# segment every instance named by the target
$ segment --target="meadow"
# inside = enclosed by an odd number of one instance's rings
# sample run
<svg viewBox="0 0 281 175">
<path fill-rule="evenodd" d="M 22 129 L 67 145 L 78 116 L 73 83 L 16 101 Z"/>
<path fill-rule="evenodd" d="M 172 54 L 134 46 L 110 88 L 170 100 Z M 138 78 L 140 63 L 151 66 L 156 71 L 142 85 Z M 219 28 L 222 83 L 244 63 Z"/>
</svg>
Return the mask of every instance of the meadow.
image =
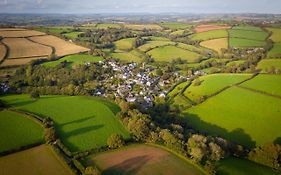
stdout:
<svg viewBox="0 0 281 175">
<path fill-rule="evenodd" d="M 276 141 L 281 135 L 281 130 L 280 125 L 281 119 L 280 117 L 281 113 L 280 108 L 281 104 L 281 100 L 277 98 L 258 93 L 238 87 L 232 87 L 198 105 L 189 109 L 184 111 L 185 118 L 195 129 L 203 131 L 213 135 L 218 135 L 235 142 L 252 148 L 267 143 Z"/>
<path fill-rule="evenodd" d="M 226 64 L 226 67 L 239 66 L 243 64 L 244 62 L 245 64 L 245 60 L 238 60 L 236 61 L 232 61 Z"/>
<path fill-rule="evenodd" d="M 242 30 L 255 31 L 262 32 L 263 30 L 259 27 L 247 25 L 238 25 L 240 26 L 235 26 L 231 29 L 238 30 Z"/>
<path fill-rule="evenodd" d="M 135 50 L 133 50 L 129 52 L 117 52 L 109 53 L 110 56 L 114 58 L 118 59 L 122 61 L 129 62 L 136 62 L 140 63 L 140 62 L 144 61 L 144 58 L 142 54 Z"/>
<path fill-rule="evenodd" d="M 195 102 L 199 102 L 200 101 L 202 97 L 211 95 L 223 89 L 224 88 L 243 81 L 246 79 L 251 77 L 251 74 L 212 74 L 210 75 L 205 76 L 198 78 L 201 82 L 201 84 L 197 86 L 195 84 L 196 79 L 195 81 L 194 79 L 193 83 L 185 90 L 184 95 L 189 98 Z"/>
<path fill-rule="evenodd" d="M 49 174 L 56 175 L 73 175 L 72 171 L 69 168 L 63 160 L 57 156 L 50 146 L 45 145 L 41 145 L 30 149 L 15 153 L 2 157 L 0 157 L 0 174 L 3 175 L 21 174 L 24 175 L 51 175 Z"/>
<path fill-rule="evenodd" d="M 167 28 L 172 29 L 184 29 L 189 28 L 193 25 L 184 23 L 168 22 L 162 22 L 160 25 Z"/>
<path fill-rule="evenodd" d="M 183 49 L 190 50 L 190 51 L 200 53 L 200 54 L 205 52 L 205 49 L 201 47 L 195 47 L 195 46 L 182 43 L 178 43 L 177 46 L 178 47 Z"/>
<path fill-rule="evenodd" d="M 14 112 L 5 110 L 1 110 L 3 111 L 0 111 L 0 129 L 1 127 L 0 138 L 1 142 L 0 147 L 0 152 L 7 151 L 19 148 L 23 146 L 29 145 L 37 143 L 43 143 L 43 135 L 44 131 L 42 126 L 38 123 L 21 114 Z"/>
<path fill-rule="evenodd" d="M 273 95 L 280 96 L 281 99 L 281 75 L 280 75 L 260 74 L 259 75 L 252 79 L 240 85 L 240 86 L 253 89 L 256 90 L 268 93 Z"/>
<path fill-rule="evenodd" d="M 146 53 L 149 55 L 156 61 L 163 62 L 170 62 L 174 59 L 181 58 L 182 60 L 186 60 L 188 62 L 197 62 L 201 57 L 202 56 L 196 53 L 183 49 L 173 46 L 166 46 L 162 47 L 156 48 Z"/>
<path fill-rule="evenodd" d="M 103 23 L 101 24 L 97 24 L 95 27 L 99 29 L 103 29 L 114 28 L 120 28 L 122 27 L 118 24 L 115 24 L 111 23 L 113 24 L 107 23 L 108 24 L 104 23 Z"/>
<path fill-rule="evenodd" d="M 266 42 L 264 41 L 252 40 L 240 38 L 229 38 L 229 46 L 232 47 L 240 48 L 251 47 L 262 47 L 266 45 Z"/>
<path fill-rule="evenodd" d="M 271 34 L 270 38 L 272 41 L 278 43 L 276 42 L 281 42 L 281 29 L 279 28 L 267 28 L 268 31 L 272 32 L 272 36 Z"/>
<path fill-rule="evenodd" d="M 229 37 L 234 38 L 240 38 L 254 40 L 265 41 L 269 34 L 263 31 L 258 31 L 244 30 L 240 30 L 230 29 L 232 30 L 228 30 L 229 34 Z"/>
<path fill-rule="evenodd" d="M 163 28 L 157 24 L 123 24 L 124 27 L 131 30 L 138 30 L 136 31 L 141 30 L 160 30 Z"/>
<path fill-rule="evenodd" d="M 266 72 L 266 71 L 271 69 L 273 67 L 281 70 L 281 59 L 264 59 L 260 61 L 257 66 L 257 69 L 261 69 L 263 71 L 261 72 Z"/>
<path fill-rule="evenodd" d="M 110 175 L 114 174 L 121 175 L 127 175 L 132 174 L 136 175 L 147 174 L 161 174 L 165 175 L 176 174 L 193 174 L 202 175 L 206 173 L 201 169 L 187 160 L 179 157 L 163 149 L 156 147 L 145 145 L 132 145 L 116 150 L 115 150 L 89 157 L 89 160 L 87 161 L 87 165 L 92 165 L 94 162 L 102 171 L 102 175 Z"/>
<path fill-rule="evenodd" d="M 281 43 L 274 43 L 273 46 L 273 48 L 269 51 L 267 56 L 270 58 L 281 58 Z"/>
<path fill-rule="evenodd" d="M 71 31 L 73 28 L 74 27 L 66 26 L 60 26 L 56 27 L 35 27 L 34 30 L 40 31 L 45 33 L 58 34 L 66 33 L 71 32 Z"/>
<path fill-rule="evenodd" d="M 146 52 L 154 48 L 164 46 L 171 45 L 175 45 L 175 43 L 171 41 L 149 41 L 147 42 L 143 45 L 142 45 L 137 48 L 141 51 Z"/>
<path fill-rule="evenodd" d="M 182 83 L 181 83 L 174 88 L 171 92 L 169 92 L 168 96 L 172 97 L 173 96 L 178 95 L 176 94 L 180 93 L 181 90 L 189 84 L 189 82 L 187 81 Z"/>
<path fill-rule="evenodd" d="M 10 95 L 0 98 L 5 101 L 10 105 L 17 109 L 31 112 L 44 117 L 50 117 L 54 120 L 56 129 L 58 133 L 58 135 L 66 146 L 72 151 L 79 151 L 106 145 L 107 138 L 113 133 L 121 134 L 126 140 L 130 137 L 128 132 L 114 115 L 120 110 L 118 106 L 99 98 L 91 97 L 69 96 L 43 96 L 38 100 L 34 101 L 27 95 Z"/>
<path fill-rule="evenodd" d="M 72 68 L 76 65 L 81 65 L 86 63 L 93 62 L 103 61 L 103 58 L 99 56 L 95 56 L 83 54 L 73 54 L 75 55 L 66 56 L 62 58 L 55 61 L 46 62 L 41 65 L 49 67 L 54 67 L 58 65 L 62 62 L 66 61 L 67 62 L 67 66 L 68 68 Z"/>
<path fill-rule="evenodd" d="M 64 35 L 64 36 L 71 39 L 75 39 L 79 38 L 79 35 L 85 33 L 83 32 L 70 32 L 62 35 Z"/>
<path fill-rule="evenodd" d="M 126 50 L 124 51 L 131 50 L 133 47 L 133 43 L 135 42 L 135 38 L 125 38 L 127 39 L 122 39 L 115 42 L 114 43 L 117 49 L 122 50 Z"/>
<path fill-rule="evenodd" d="M 225 30 L 210 30 L 212 31 L 208 31 L 194 34 L 190 36 L 190 39 L 193 40 L 200 40 L 204 41 L 213 39 L 222 38 L 227 38 L 228 36 L 228 32 Z"/>
<path fill-rule="evenodd" d="M 183 35 L 185 31 L 186 30 L 179 30 L 175 31 L 169 34 L 172 36 Z"/>
<path fill-rule="evenodd" d="M 209 49 L 211 49 L 215 51 L 220 54 L 221 54 L 221 49 L 227 49 L 228 47 L 228 38 L 218 38 L 220 39 L 216 39 L 204 41 L 200 43 L 200 45 Z"/>
</svg>

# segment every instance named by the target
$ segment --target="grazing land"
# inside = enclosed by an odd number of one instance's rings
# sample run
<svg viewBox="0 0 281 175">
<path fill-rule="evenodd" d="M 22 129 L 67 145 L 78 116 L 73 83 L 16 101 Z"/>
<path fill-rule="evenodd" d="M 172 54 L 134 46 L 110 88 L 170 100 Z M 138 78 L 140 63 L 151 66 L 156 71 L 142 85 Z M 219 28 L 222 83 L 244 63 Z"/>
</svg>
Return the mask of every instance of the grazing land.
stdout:
<svg viewBox="0 0 281 175">
<path fill-rule="evenodd" d="M 281 43 L 275 43 L 274 42 L 273 47 L 268 53 L 268 57 L 271 58 L 281 58 Z"/>
<path fill-rule="evenodd" d="M 236 61 L 232 61 L 226 64 L 226 67 L 239 66 L 243 64 L 244 62 L 245 64 L 245 60 L 238 60 Z"/>
<path fill-rule="evenodd" d="M 168 95 L 172 97 L 173 96 L 174 96 L 179 93 L 180 93 L 181 90 L 189 84 L 189 82 L 187 81 L 182 83 L 181 83 L 178 85 L 170 92 L 169 93 Z"/>
<path fill-rule="evenodd" d="M 181 174 L 196 174 L 201 175 L 205 174 L 202 170 L 198 168 L 191 163 L 186 160 L 182 159 L 171 153 L 163 149 L 151 146 L 143 145 L 133 145 L 121 149 L 104 153 L 101 153 L 95 156 L 91 157 L 87 163 L 87 164 L 92 166 L 93 162 L 102 170 L 102 174 L 106 175 L 117 174 L 127 175 L 132 174 L 136 175 L 147 174 L 160 174 L 164 175 Z"/>
<path fill-rule="evenodd" d="M 276 42 L 281 42 L 281 29 L 279 28 L 267 28 L 268 31 L 272 32 L 272 34 L 270 38 L 272 41 L 278 43 Z"/>
<path fill-rule="evenodd" d="M 42 35 L 46 35 L 45 33 L 37 31 L 31 30 L 17 30 L 19 31 L 15 30 L 16 31 L 12 30 L 9 30 L 5 31 L 1 30 L 0 32 L 0 36 L 4 37 L 5 38 L 11 38 L 9 37 L 13 38 L 24 37 L 37 36 Z"/>
<path fill-rule="evenodd" d="M 103 58 L 98 56 L 94 56 L 82 54 L 74 54 L 76 55 L 72 55 L 66 56 L 58 60 L 54 61 L 47 62 L 42 64 L 42 65 L 50 67 L 54 67 L 65 61 L 67 62 L 67 67 L 69 68 L 73 68 L 73 66 L 77 65 L 81 65 L 87 63 L 102 61 L 103 61 Z"/>
<path fill-rule="evenodd" d="M 64 36 L 71 39 L 75 39 L 79 38 L 79 35 L 85 33 L 83 32 L 72 32 L 64 34 Z"/>
<path fill-rule="evenodd" d="M 215 39 L 201 42 L 200 45 L 207 48 L 214 50 L 220 54 L 221 53 L 221 49 L 227 49 L 228 47 L 228 38 L 222 38 L 218 39 Z"/>
<path fill-rule="evenodd" d="M 52 148 L 46 145 L 42 145 L 33 148 L 12 154 L 2 157 L 0 157 L 0 174 L 3 175 L 21 174 L 24 175 L 51 175 L 49 174 L 56 175 L 70 175 L 74 174 L 72 172 L 67 166 L 56 154 L 52 149 Z"/>
<path fill-rule="evenodd" d="M 279 96 L 281 101 L 281 75 L 259 74 L 261 75 L 259 75 L 249 81 L 246 82 L 240 85 L 240 86 L 252 89 L 257 90 L 274 95 Z"/>
<path fill-rule="evenodd" d="M 0 62 L 5 58 L 7 51 L 6 47 L 2 44 L 0 42 Z"/>
<path fill-rule="evenodd" d="M 215 30 L 228 29 L 232 27 L 225 25 L 197 25 L 195 29 L 196 33 L 205 32 L 213 30 Z"/>
<path fill-rule="evenodd" d="M 48 57 L 52 52 L 52 48 L 47 46 L 42 45 L 28 40 L 29 39 L 21 38 L 4 38 L 3 41 L 9 48 L 8 58 L 18 58 L 37 57 Z"/>
<path fill-rule="evenodd" d="M 194 34 L 190 36 L 190 39 L 193 40 L 200 40 L 204 41 L 213 39 L 222 38 L 227 38 L 228 36 L 228 32 L 225 30 L 210 30 L 212 31 L 208 31 Z"/>
<path fill-rule="evenodd" d="M 0 152 L 7 151 L 19 148 L 28 145 L 43 142 L 43 130 L 42 126 L 29 118 L 28 117 L 18 113 L 10 111 L 4 110 L 0 112 L 0 126 L 1 130 L 0 135 L 1 144 L 0 145 Z"/>
<path fill-rule="evenodd" d="M 123 135 L 125 139 L 129 139 L 129 134 L 115 116 L 115 115 L 120 109 L 115 105 L 102 99 L 91 97 L 69 96 L 43 96 L 38 100 L 34 101 L 27 95 L 11 95 L 2 97 L 1 100 L 6 101 L 9 105 L 13 106 L 17 109 L 28 111 L 39 115 L 43 117 L 51 117 L 54 121 L 59 136 L 67 147 L 72 151 L 84 150 L 92 148 L 106 145 L 107 138 L 113 133 L 117 133 Z"/>
<path fill-rule="evenodd" d="M 196 53 L 183 49 L 173 46 L 165 46 L 163 47 L 156 48 L 148 52 L 147 52 L 155 61 L 166 62 L 170 62 L 175 59 L 180 58 L 183 60 L 185 60 L 188 62 L 197 62 L 201 57 L 202 56 Z"/>
<path fill-rule="evenodd" d="M 229 32 L 229 37 L 234 38 L 241 38 L 254 40 L 265 41 L 269 34 L 263 31 L 258 31 L 244 30 L 238 29 L 240 30 L 232 29 L 227 31 Z"/>
<path fill-rule="evenodd" d="M 129 52 L 119 52 L 109 53 L 110 56 L 114 58 L 116 58 L 122 61 L 129 62 L 140 62 L 144 61 L 144 59 L 141 54 L 137 51 L 135 50 L 133 50 Z"/>
<path fill-rule="evenodd" d="M 185 30 L 179 30 L 175 31 L 169 34 L 173 36 L 182 35 L 184 34 Z"/>
<path fill-rule="evenodd" d="M 281 70 L 281 59 L 265 59 L 261 60 L 258 64 L 257 69 L 261 69 L 263 71 L 261 72 L 266 72 L 272 68 L 273 67 L 278 69 Z"/>
<path fill-rule="evenodd" d="M 137 48 L 141 51 L 146 52 L 154 48 L 164 46 L 171 45 L 175 45 L 175 43 L 170 41 L 147 41 L 149 42 L 145 42 L 147 43 Z"/>
<path fill-rule="evenodd" d="M 115 42 L 114 43 L 117 49 L 122 50 L 126 50 L 124 51 L 128 50 L 131 50 L 133 47 L 133 43 L 135 42 L 135 38 L 125 38 L 127 39 L 122 39 Z"/>
<path fill-rule="evenodd" d="M 266 45 L 266 42 L 264 41 L 252 40 L 240 38 L 229 38 L 229 43 L 230 47 L 240 48 L 255 47 L 262 47 Z"/>
<path fill-rule="evenodd" d="M 113 24 L 107 23 L 109 24 L 102 23 L 104 24 L 98 24 L 97 23 L 96 28 L 101 29 L 115 28 L 120 28 L 122 27 L 118 24 Z"/>
<path fill-rule="evenodd" d="M 280 109 L 281 103 L 280 99 L 237 87 L 232 87 L 215 96 L 210 98 L 201 104 L 200 104 L 185 111 L 186 120 L 195 128 L 199 130 L 204 130 L 210 134 L 223 136 L 228 139 L 246 146 L 253 148 L 253 147 L 262 145 L 266 143 L 273 142 L 279 137 L 281 136 L 281 130 L 280 125 L 281 119 L 280 117 L 281 113 Z"/>
<path fill-rule="evenodd" d="M 268 167 L 260 165 L 245 159 L 240 159 L 233 157 L 229 157 L 231 158 L 224 159 L 220 161 L 217 164 L 217 174 L 220 175 L 252 175 L 256 174 L 263 175 L 278 175 L 279 173 L 275 171 Z"/>
<path fill-rule="evenodd" d="M 231 29 L 240 30 L 256 31 L 261 32 L 264 31 L 259 27 L 252 26 L 248 25 L 238 25 L 240 26 L 235 26 Z"/>
<path fill-rule="evenodd" d="M 56 34 L 60 34 L 67 33 L 71 31 L 72 27 L 60 26 L 56 27 L 35 27 L 34 30 L 40 31 L 46 33 Z"/>
<path fill-rule="evenodd" d="M 78 46 L 74 44 L 63 40 L 54 36 L 48 35 L 46 36 L 40 36 L 30 37 L 30 41 L 31 40 L 35 42 L 50 46 L 54 47 L 55 49 L 55 54 L 58 56 L 63 56 L 72 54 L 76 54 L 77 53 L 89 51 L 89 49 L 79 46 Z"/>
<path fill-rule="evenodd" d="M 189 28 L 193 25 L 182 23 L 178 23 L 168 22 L 164 22 L 160 24 L 161 26 L 171 29 L 184 29 Z"/>
<path fill-rule="evenodd" d="M 156 24 L 124 24 L 124 27 L 128 29 L 135 30 L 161 30 L 162 28 L 162 27 Z"/>
</svg>

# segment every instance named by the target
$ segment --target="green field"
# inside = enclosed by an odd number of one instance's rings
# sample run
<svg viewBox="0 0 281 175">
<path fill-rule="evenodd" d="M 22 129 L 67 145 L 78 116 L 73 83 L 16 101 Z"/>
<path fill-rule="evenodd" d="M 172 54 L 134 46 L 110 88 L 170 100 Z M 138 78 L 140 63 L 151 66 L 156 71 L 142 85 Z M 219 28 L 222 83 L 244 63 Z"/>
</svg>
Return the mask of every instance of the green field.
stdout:
<svg viewBox="0 0 281 175">
<path fill-rule="evenodd" d="M 126 39 L 122 39 L 115 42 L 114 43 L 117 49 L 122 50 L 123 50 L 127 51 L 132 49 L 133 48 L 133 44 L 135 40 L 135 38 L 124 38 Z"/>
<path fill-rule="evenodd" d="M 144 59 L 143 55 L 139 52 L 135 50 L 133 50 L 129 52 L 125 52 L 109 53 L 109 54 L 111 57 L 116 58 L 122 61 L 131 62 L 143 62 L 144 60 Z"/>
<path fill-rule="evenodd" d="M 152 37 L 147 37 L 152 41 L 170 41 L 170 39 L 164 37 L 150 36 Z"/>
<path fill-rule="evenodd" d="M 182 43 L 178 43 L 177 47 L 184 49 L 189 50 L 193 52 L 202 53 L 206 51 L 206 49 L 199 47 L 195 47 L 195 46 Z"/>
<path fill-rule="evenodd" d="M 218 162 L 217 165 L 217 174 L 220 175 L 276 175 L 281 174 L 277 172 L 272 170 L 271 168 L 257 164 L 248 160 L 235 158 L 236 157 L 229 157 L 231 158 L 224 159 Z"/>
<path fill-rule="evenodd" d="M 43 131 L 44 133 L 43 127 L 39 124 L 23 115 L 19 114 L 15 112 L 3 110 L 4 111 L 0 111 L 0 129 L 1 127 L 0 138 L 1 142 L 0 147 L 0 152 L 6 151 L 14 149 L 19 148 L 22 146 L 30 145 L 31 144 L 43 142 Z"/>
<path fill-rule="evenodd" d="M 264 41 L 251 40 L 247 39 L 237 38 L 229 38 L 229 43 L 230 47 L 242 48 L 251 47 L 262 47 L 266 45 L 266 42 Z"/>
<path fill-rule="evenodd" d="M 107 23 L 109 24 L 104 23 L 102 24 L 98 24 L 97 23 L 96 28 L 101 29 L 115 28 L 120 28 L 122 27 L 118 24 L 113 24 Z"/>
<path fill-rule="evenodd" d="M 202 40 L 204 41 L 213 39 L 222 38 L 226 38 L 228 37 L 228 33 L 227 30 L 210 30 L 212 31 L 203 32 L 194 34 L 190 36 L 191 40 Z"/>
<path fill-rule="evenodd" d="M 115 116 L 119 109 L 116 105 L 99 98 L 74 96 L 42 96 L 39 100 L 35 101 L 30 98 L 29 95 L 12 95 L 3 97 L 0 99 L 6 101 L 9 105 L 13 106 L 17 109 L 24 110 L 34 113 L 44 117 L 50 117 L 54 120 L 56 129 L 60 138 L 61 138 L 64 144 L 72 151 L 84 150 L 92 148 L 106 145 L 107 138 L 113 133 L 118 133 L 122 135 L 127 139 L 129 138 L 129 134 Z"/>
<path fill-rule="evenodd" d="M 64 34 L 64 36 L 71 39 L 75 39 L 79 38 L 79 35 L 85 32 L 71 32 L 69 33 Z"/>
<path fill-rule="evenodd" d="M 99 56 L 84 55 L 80 54 L 78 54 L 74 55 L 66 56 L 58 60 L 54 61 L 47 62 L 42 64 L 43 65 L 49 67 L 54 67 L 60 64 L 61 62 L 66 61 L 67 61 L 67 67 L 70 68 L 71 68 L 76 65 L 81 65 L 90 62 L 94 62 L 103 61 L 103 58 Z"/>
<path fill-rule="evenodd" d="M 250 74 L 214 74 L 205 76 L 199 78 L 201 82 L 202 83 L 198 86 L 193 85 L 195 84 L 195 79 L 193 82 L 186 90 L 184 93 L 185 96 L 189 98 L 195 102 L 199 102 L 200 100 L 203 96 L 207 96 L 215 93 L 221 90 L 226 87 L 243 81 L 251 76 Z"/>
<path fill-rule="evenodd" d="M 258 64 L 257 69 L 261 69 L 263 73 L 264 72 L 265 72 L 273 67 L 278 69 L 281 70 L 281 59 L 265 59 L 261 60 Z"/>
<path fill-rule="evenodd" d="M 226 67 L 239 66 L 243 64 L 244 62 L 245 64 L 245 60 L 238 60 L 236 61 L 232 61 L 226 64 Z"/>
<path fill-rule="evenodd" d="M 3 157 L 0 157 L 0 174 L 3 175 L 72 175 L 74 174 L 62 159 L 63 158 L 59 158 L 51 147 L 46 145 L 42 145 L 40 146 L 34 147 L 30 149 L 11 154 L 8 155 Z"/>
<path fill-rule="evenodd" d="M 264 31 L 259 27 L 252 26 L 246 25 L 241 25 L 239 26 L 235 26 L 231 29 L 240 30 L 256 31 L 261 32 Z"/>
<path fill-rule="evenodd" d="M 180 94 L 178 95 L 173 98 L 172 99 L 170 102 L 172 105 L 177 106 L 183 108 L 191 107 L 192 105 L 192 104 L 187 98 Z"/>
<path fill-rule="evenodd" d="M 278 58 L 276 57 L 281 58 L 281 43 L 274 43 L 273 47 L 268 53 L 268 57 L 271 58 Z"/>
<path fill-rule="evenodd" d="M 189 28 L 193 25 L 189 24 L 182 23 L 170 22 L 165 22 L 164 24 L 164 22 L 160 24 L 161 26 L 166 27 L 172 29 L 184 29 Z"/>
<path fill-rule="evenodd" d="M 59 34 L 71 32 L 72 29 L 73 31 L 73 27 L 69 26 L 64 26 L 60 27 L 35 27 L 34 30 L 35 30 L 47 33 L 55 34 Z"/>
<path fill-rule="evenodd" d="M 189 82 L 187 81 L 182 83 L 181 83 L 178 85 L 170 92 L 169 93 L 168 95 L 171 97 L 176 95 L 176 94 L 180 93 L 181 90 L 189 84 Z"/>
<path fill-rule="evenodd" d="M 263 31 L 256 31 L 244 30 L 240 30 L 230 29 L 232 30 L 228 30 L 229 34 L 229 37 L 234 38 L 240 38 L 254 40 L 265 41 L 269 34 Z"/>
<path fill-rule="evenodd" d="M 151 49 L 158 47 L 169 45 L 175 45 L 175 43 L 171 41 L 149 41 L 147 42 L 143 45 L 137 48 L 141 51 L 146 52 Z"/>
<path fill-rule="evenodd" d="M 267 28 L 268 31 L 272 32 L 272 34 L 270 38 L 273 42 L 281 42 L 281 28 Z"/>
<path fill-rule="evenodd" d="M 281 104 L 281 100 L 277 98 L 254 92 L 237 87 L 233 87 L 215 96 L 210 98 L 201 104 L 189 109 L 184 112 L 186 119 L 195 129 L 204 131 L 214 135 L 219 135 L 229 140 L 234 141 L 252 148 L 256 146 L 259 146 L 269 142 L 274 142 L 277 138 L 281 136 L 281 130 L 280 126 L 281 118 L 281 112 L 280 108 Z"/>
<path fill-rule="evenodd" d="M 183 49 L 173 46 L 166 46 L 162 47 L 156 48 L 146 53 L 149 55 L 156 61 L 163 62 L 170 62 L 174 59 L 180 58 L 189 62 L 198 62 L 201 57 L 202 56 L 196 53 Z"/>
<path fill-rule="evenodd" d="M 98 168 L 102 170 L 102 175 L 145 175 L 143 174 L 152 175 L 156 175 L 160 174 L 167 175 L 190 175 L 202 175 L 206 174 L 203 170 L 191 162 L 184 158 L 178 156 L 164 149 L 157 147 L 145 145 L 133 145 L 114 150 L 92 156 L 90 156 L 86 164 L 89 165 L 97 165 Z"/>
<path fill-rule="evenodd" d="M 240 85 L 240 86 L 249 88 L 257 90 L 268 93 L 274 95 L 280 96 L 281 98 L 281 75 L 276 75 L 260 74 L 251 80 L 244 83 Z"/>
<path fill-rule="evenodd" d="M 179 30 L 175 31 L 169 34 L 173 36 L 182 35 L 184 34 L 185 30 Z"/>
</svg>

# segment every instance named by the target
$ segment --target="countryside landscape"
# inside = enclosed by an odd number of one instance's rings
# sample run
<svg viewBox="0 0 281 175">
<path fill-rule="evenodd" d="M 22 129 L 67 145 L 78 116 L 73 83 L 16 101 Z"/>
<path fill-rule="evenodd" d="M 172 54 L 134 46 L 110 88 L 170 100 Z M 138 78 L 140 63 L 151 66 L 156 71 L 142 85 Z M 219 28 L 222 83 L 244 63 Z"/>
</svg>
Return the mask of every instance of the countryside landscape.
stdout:
<svg viewBox="0 0 281 175">
<path fill-rule="evenodd" d="M 85 0 L 79 4 L 73 1 L 51 1 L 14 0 L 0 2 L 0 175 L 167 175 L 281 175 L 281 13 L 278 2 L 266 3 L 260 0 L 243 3 L 226 0 L 223 6 L 221 0 L 196 2 L 166 1 L 121 2 L 117 5 L 111 0 L 92 2 Z"/>
</svg>

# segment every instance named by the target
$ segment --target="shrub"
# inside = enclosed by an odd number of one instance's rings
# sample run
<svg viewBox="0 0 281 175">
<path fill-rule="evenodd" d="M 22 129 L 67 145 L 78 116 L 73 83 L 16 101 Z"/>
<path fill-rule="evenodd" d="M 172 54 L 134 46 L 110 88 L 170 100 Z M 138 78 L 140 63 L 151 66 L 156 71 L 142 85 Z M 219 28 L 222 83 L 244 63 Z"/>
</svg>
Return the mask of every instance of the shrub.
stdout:
<svg viewBox="0 0 281 175">
<path fill-rule="evenodd" d="M 118 134 L 113 134 L 107 139 L 107 143 L 110 148 L 116 148 L 124 146 L 125 142 L 124 144 L 124 140 L 122 136 Z"/>
</svg>

